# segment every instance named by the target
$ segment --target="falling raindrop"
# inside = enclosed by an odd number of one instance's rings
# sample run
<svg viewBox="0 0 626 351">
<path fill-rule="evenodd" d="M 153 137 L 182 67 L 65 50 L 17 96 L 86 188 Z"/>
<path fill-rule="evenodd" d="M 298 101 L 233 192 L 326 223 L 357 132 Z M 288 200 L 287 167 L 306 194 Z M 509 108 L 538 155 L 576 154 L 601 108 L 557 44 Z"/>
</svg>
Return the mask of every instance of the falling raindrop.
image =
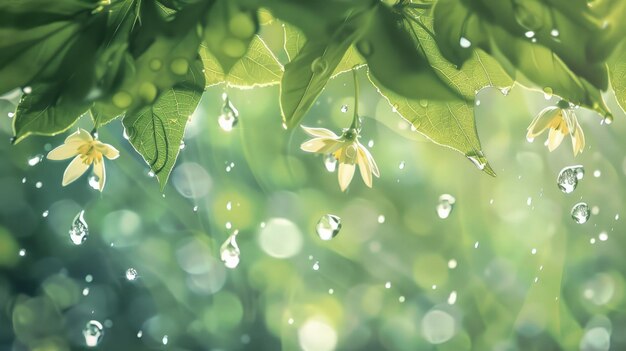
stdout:
<svg viewBox="0 0 626 351">
<path fill-rule="evenodd" d="M 15 112 L 8 112 L 8 116 L 9 118 L 13 118 L 15 114 L 13 113 Z"/>
<path fill-rule="evenodd" d="M 18 253 L 20 255 L 18 256 L 24 257 L 26 254 L 26 249 L 20 249 Z"/>
<path fill-rule="evenodd" d="M 140 330 L 137 332 L 137 338 L 141 338 L 143 336 L 143 332 L 144 331 Z"/>
<path fill-rule="evenodd" d="M 337 164 L 337 159 L 331 154 L 328 154 L 324 155 L 324 165 L 328 172 L 335 172 Z"/>
<path fill-rule="evenodd" d="M 100 185 L 99 184 L 99 178 L 95 175 L 93 175 L 88 178 L 88 183 L 91 188 L 95 190 L 99 190 Z"/>
<path fill-rule="evenodd" d="M 439 217 L 439 218 L 444 219 L 448 218 L 452 210 L 456 200 L 455 200 L 454 196 L 448 194 L 444 194 L 439 197 L 439 202 L 436 208 L 437 213 Z"/>
<path fill-rule="evenodd" d="M 571 211 L 571 215 L 575 222 L 579 224 L 581 224 L 586 223 L 590 216 L 590 212 L 589 208 L 587 204 L 583 202 L 581 202 L 574 205 Z"/>
<path fill-rule="evenodd" d="M 450 269 L 454 269 L 456 268 L 458 264 L 456 260 L 454 259 L 450 259 L 448 262 L 448 268 Z"/>
<path fill-rule="evenodd" d="M 85 326 L 83 330 L 83 334 L 85 342 L 88 347 L 94 347 L 98 345 L 104 336 L 104 332 L 102 324 L 98 321 L 94 320 L 90 320 Z"/>
<path fill-rule="evenodd" d="M 319 262 L 317 261 L 313 264 L 312 268 L 313 270 L 318 271 L 320 267 Z"/>
<path fill-rule="evenodd" d="M 386 289 L 390 289 L 391 287 L 391 282 L 389 281 L 385 283 L 385 287 Z"/>
<path fill-rule="evenodd" d="M 236 235 L 239 233 L 236 231 L 231 235 L 227 239 L 222 245 L 220 249 L 220 255 L 221 259 L 226 267 L 233 269 L 237 267 L 240 261 L 240 250 L 237 244 L 236 239 Z"/>
<path fill-rule="evenodd" d="M 555 38 L 559 37 L 560 33 L 558 29 L 555 28 L 550 31 L 550 35 Z"/>
<path fill-rule="evenodd" d="M 447 301 L 449 305 L 454 305 L 457 299 L 457 293 L 456 291 L 452 291 L 449 296 Z"/>
<path fill-rule="evenodd" d="M 378 218 L 378 223 L 381 224 L 385 222 L 385 216 L 383 215 L 379 215 Z"/>
<path fill-rule="evenodd" d="M 228 97 L 226 93 L 223 93 L 222 97 L 224 102 L 222 109 L 222 113 L 218 119 L 218 123 L 223 131 L 230 132 L 237 125 L 239 113 Z"/>
<path fill-rule="evenodd" d="M 462 48 L 470 48 L 472 44 L 470 40 L 462 36 L 463 37 L 460 37 L 459 43 Z"/>
<path fill-rule="evenodd" d="M 35 184 L 35 187 L 38 189 L 42 188 L 43 184 L 41 181 L 37 181 Z"/>
<path fill-rule="evenodd" d="M 405 161 L 401 161 L 399 165 L 399 169 L 401 170 L 405 168 Z"/>
<path fill-rule="evenodd" d="M 23 177 L 21 182 L 23 183 L 21 184 L 25 184 L 27 180 L 26 177 Z"/>
<path fill-rule="evenodd" d="M 84 218 L 84 210 L 81 210 L 76 216 L 73 221 L 72 225 L 69 231 L 70 239 L 75 245 L 80 245 L 86 240 L 89 233 L 87 224 Z"/>
<path fill-rule="evenodd" d="M 38 154 L 28 159 L 28 165 L 30 166 L 34 166 L 38 164 L 42 161 L 44 157 L 42 154 Z"/>
<path fill-rule="evenodd" d="M 557 179 L 557 184 L 560 190 L 565 193 L 570 193 L 574 191 L 578 185 L 578 181 L 583 179 L 584 175 L 584 167 L 581 165 L 576 165 L 563 168 L 559 173 Z"/>
<path fill-rule="evenodd" d="M 529 38 L 529 39 L 534 37 L 535 36 L 535 32 L 533 31 L 527 31 L 523 34 L 528 38 Z"/>
<path fill-rule="evenodd" d="M 595 170 L 593 173 L 593 175 L 595 178 L 599 178 L 601 175 L 601 171 L 599 170 Z"/>
<path fill-rule="evenodd" d="M 168 337 L 168 335 L 164 335 L 162 338 L 162 343 L 163 345 L 167 345 L 169 340 Z"/>
<path fill-rule="evenodd" d="M 49 210 L 45 210 L 42 214 L 42 217 L 46 218 L 49 214 Z"/>
<path fill-rule="evenodd" d="M 600 233 L 599 232 L 598 239 L 601 241 L 607 241 L 608 239 L 608 235 L 606 231 L 604 231 Z"/>
<path fill-rule="evenodd" d="M 128 281 L 135 281 L 138 277 L 138 273 L 136 269 L 131 267 L 132 268 L 128 268 L 125 273 L 125 276 Z"/>
<path fill-rule="evenodd" d="M 367 145 L 368 145 L 369 148 L 372 148 L 374 145 L 374 140 L 369 140 Z"/>
<path fill-rule="evenodd" d="M 197 212 L 198 210 L 198 206 L 197 205 L 193 207 L 193 212 Z"/>
<path fill-rule="evenodd" d="M 342 113 L 346 113 L 348 110 L 348 106 L 344 104 L 345 105 L 342 105 L 340 110 L 341 110 Z"/>
<path fill-rule="evenodd" d="M 326 214 L 321 217 L 318 221 L 316 225 L 316 232 L 321 239 L 326 241 L 330 240 L 336 236 L 340 232 L 342 226 L 340 217 L 330 214 Z"/>
</svg>

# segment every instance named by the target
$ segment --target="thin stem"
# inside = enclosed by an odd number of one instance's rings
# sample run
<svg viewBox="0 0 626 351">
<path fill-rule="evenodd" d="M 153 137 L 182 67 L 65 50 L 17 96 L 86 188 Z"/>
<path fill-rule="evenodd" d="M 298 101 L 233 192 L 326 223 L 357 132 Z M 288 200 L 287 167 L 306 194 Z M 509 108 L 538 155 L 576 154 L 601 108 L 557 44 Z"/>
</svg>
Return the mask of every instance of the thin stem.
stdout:
<svg viewBox="0 0 626 351">
<path fill-rule="evenodd" d="M 354 111 L 352 123 L 350 127 L 351 129 L 358 130 L 360 127 L 360 119 L 358 115 L 358 105 L 359 87 L 357 75 L 357 70 L 353 68 L 352 70 L 353 74 L 354 84 Z"/>
</svg>

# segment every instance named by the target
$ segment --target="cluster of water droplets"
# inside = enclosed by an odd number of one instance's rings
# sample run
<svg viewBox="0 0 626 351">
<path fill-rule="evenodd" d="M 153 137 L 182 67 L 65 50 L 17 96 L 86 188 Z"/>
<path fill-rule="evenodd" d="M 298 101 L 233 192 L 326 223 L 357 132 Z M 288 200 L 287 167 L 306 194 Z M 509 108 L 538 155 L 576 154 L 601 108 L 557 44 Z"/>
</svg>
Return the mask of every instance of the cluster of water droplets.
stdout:
<svg viewBox="0 0 626 351">
<path fill-rule="evenodd" d="M 321 216 L 316 225 L 315 229 L 317 234 L 320 239 L 327 241 L 332 239 L 338 235 L 341 229 L 342 225 L 340 217 L 332 214 L 326 214 Z"/>
<path fill-rule="evenodd" d="M 223 93 L 222 96 L 224 103 L 223 102 L 222 113 L 218 118 L 218 122 L 222 130 L 229 132 L 236 126 L 238 122 L 239 112 L 232 103 L 226 93 Z"/>
</svg>

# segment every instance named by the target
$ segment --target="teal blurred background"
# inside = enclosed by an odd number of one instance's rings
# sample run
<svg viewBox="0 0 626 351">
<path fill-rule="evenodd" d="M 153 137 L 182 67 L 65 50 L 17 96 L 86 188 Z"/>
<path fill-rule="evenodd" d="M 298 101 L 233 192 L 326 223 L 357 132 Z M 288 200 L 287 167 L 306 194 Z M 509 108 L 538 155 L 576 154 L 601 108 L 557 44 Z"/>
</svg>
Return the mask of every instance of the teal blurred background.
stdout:
<svg viewBox="0 0 626 351">
<path fill-rule="evenodd" d="M 336 174 L 326 169 L 323 156 L 304 153 L 298 147 L 307 138 L 301 130 L 286 131 L 281 128 L 277 86 L 247 90 L 227 89 L 227 94 L 240 113 L 239 123 L 228 133 L 218 125 L 224 87 L 210 87 L 190 121 L 178 162 L 163 193 L 146 165 L 124 138 L 119 120 L 99 130 L 99 139 L 120 149 L 120 159 L 107 162 L 107 184 L 102 194 L 88 186 L 88 174 L 63 189 L 60 183 L 67 162 L 29 160 L 62 143 L 66 134 L 50 138 L 32 137 L 11 147 L 11 117 L 18 95 L 0 100 L 0 248 L 0 350 L 75 350 L 93 345 L 103 350 L 499 350 L 626 350 L 625 256 L 624 219 L 626 123 L 621 113 L 610 126 L 600 124 L 600 117 L 577 110 L 588 143 L 583 155 L 573 158 L 569 138 L 552 154 L 539 138 L 532 144 L 525 140 L 526 128 L 539 110 L 558 100 L 515 86 L 507 96 L 492 88 L 479 92 L 475 116 L 484 151 L 498 175 L 495 179 L 481 172 L 460 154 L 431 143 L 412 130 L 371 87 L 361 69 L 360 113 L 364 118 L 362 143 L 369 146 L 382 174 L 369 190 L 357 174 L 346 194 L 339 191 Z M 348 72 L 332 80 L 303 123 L 339 131 L 349 125 L 353 108 L 352 77 Z M 583 164 L 586 174 L 572 194 L 561 193 L 555 180 L 562 167 Z M 220 245 L 236 230 L 241 255 L 239 266 L 230 270 L 220 260 Z M 340 216 L 342 227 L 336 238 L 323 242 L 315 232 L 316 223 L 324 213 Z M 73 245 L 68 233 L 74 217 L 82 210 L 90 232 L 83 245 Z M 586 201 L 593 212 L 587 224 L 576 224 L 569 215 L 573 204 Z M 450 194 L 457 199 L 448 218 L 440 218 L 436 210 L 441 194 Z M 128 268 L 136 269 L 137 279 L 126 279 Z M 90 120 L 84 116 L 79 125 L 90 130 Z"/>
</svg>

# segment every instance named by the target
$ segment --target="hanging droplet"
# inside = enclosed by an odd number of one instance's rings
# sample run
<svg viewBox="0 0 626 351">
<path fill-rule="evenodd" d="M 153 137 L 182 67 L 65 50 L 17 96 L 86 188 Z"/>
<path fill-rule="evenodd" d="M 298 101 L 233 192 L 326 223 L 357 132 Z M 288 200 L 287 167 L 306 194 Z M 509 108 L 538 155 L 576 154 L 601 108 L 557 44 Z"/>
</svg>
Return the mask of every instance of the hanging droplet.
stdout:
<svg viewBox="0 0 626 351">
<path fill-rule="evenodd" d="M 544 95 L 544 97 L 546 100 L 550 100 L 553 96 L 553 89 L 550 87 L 544 87 L 543 89 Z"/>
<path fill-rule="evenodd" d="M 574 166 L 566 167 L 561 170 L 558 175 L 557 180 L 557 184 L 560 190 L 565 193 L 569 193 L 573 192 L 576 188 L 579 180 L 583 179 L 584 175 L 584 169 L 582 165 L 576 165 Z"/>
<path fill-rule="evenodd" d="M 452 195 L 448 194 L 444 194 L 439 197 L 439 202 L 436 208 L 437 213 L 439 217 L 439 218 L 444 219 L 448 218 L 452 210 L 456 200 Z"/>
<path fill-rule="evenodd" d="M 236 235 L 239 233 L 236 231 L 231 235 L 227 239 L 222 245 L 220 249 L 220 255 L 221 259 L 226 267 L 233 269 L 237 267 L 240 261 L 240 250 L 237 244 L 236 239 Z"/>
<path fill-rule="evenodd" d="M 83 334 L 85 342 L 88 347 L 96 347 L 100 342 L 104 336 L 104 332 L 102 324 L 98 321 L 94 320 L 90 320 L 85 326 L 83 330 Z"/>
<path fill-rule="evenodd" d="M 466 154 L 466 157 L 480 170 L 484 170 L 487 164 L 486 159 L 482 151 L 477 151 Z"/>
<path fill-rule="evenodd" d="M 99 184 L 99 178 L 95 175 L 93 175 L 88 178 L 88 182 L 89 186 L 95 190 L 99 190 L 100 185 Z"/>
<path fill-rule="evenodd" d="M 224 102 L 222 109 L 222 114 L 218 117 L 218 122 L 223 131 L 230 132 L 237 125 L 239 113 L 228 97 L 226 93 L 222 95 Z"/>
<path fill-rule="evenodd" d="M 571 211 L 571 215 L 574 220 L 577 224 L 582 224 L 586 223 L 590 216 L 590 212 L 589 208 L 587 204 L 583 202 L 581 202 L 574 205 Z"/>
<path fill-rule="evenodd" d="M 324 157 L 324 165 L 328 172 L 335 172 L 337 165 L 337 159 L 331 154 L 326 154 Z"/>
<path fill-rule="evenodd" d="M 462 36 L 461 35 L 459 42 L 460 46 L 463 48 L 470 48 L 472 44 L 471 41 L 466 38 Z"/>
<path fill-rule="evenodd" d="M 342 105 L 340 110 L 341 110 L 342 113 L 346 113 L 348 110 L 348 106 L 344 104 L 345 105 Z"/>
<path fill-rule="evenodd" d="M 605 116 L 602 122 L 604 123 L 602 124 L 610 125 L 613 121 L 613 115 L 609 113 L 610 114 L 605 115 Z"/>
<path fill-rule="evenodd" d="M 316 232 L 321 239 L 326 241 L 332 239 L 337 236 L 342 226 L 340 217 L 330 214 L 326 214 L 321 217 L 318 221 L 316 225 Z"/>
<path fill-rule="evenodd" d="M 32 157 L 28 159 L 28 165 L 30 166 L 34 166 L 41 162 L 42 161 L 44 157 L 42 154 L 38 154 L 38 155 Z"/>
<path fill-rule="evenodd" d="M 372 148 L 373 147 L 375 143 L 374 144 L 374 140 L 369 140 L 367 145 L 368 145 L 369 148 Z"/>
<path fill-rule="evenodd" d="M 135 281 L 138 277 L 138 273 L 136 269 L 131 267 L 132 268 L 128 268 L 125 273 L 125 276 L 128 281 Z"/>
<path fill-rule="evenodd" d="M 80 245 L 86 240 L 89 233 L 88 229 L 88 225 L 84 219 L 84 210 L 80 211 L 74 219 L 71 227 L 69 231 L 70 239 L 75 245 Z"/>
</svg>

